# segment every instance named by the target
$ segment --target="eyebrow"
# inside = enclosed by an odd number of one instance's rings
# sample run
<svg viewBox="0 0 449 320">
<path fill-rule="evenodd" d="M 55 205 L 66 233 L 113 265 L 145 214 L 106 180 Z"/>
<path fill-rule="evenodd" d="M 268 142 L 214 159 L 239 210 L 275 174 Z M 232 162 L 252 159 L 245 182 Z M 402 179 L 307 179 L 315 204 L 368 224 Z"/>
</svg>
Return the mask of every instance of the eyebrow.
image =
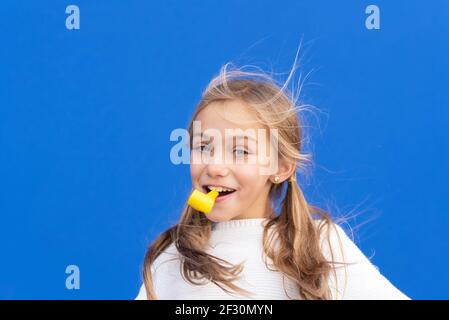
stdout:
<svg viewBox="0 0 449 320">
<path fill-rule="evenodd" d="M 237 137 L 241 137 L 249 139 L 255 141 L 257 144 L 257 139 L 254 138 L 250 136 L 242 134 L 238 134 L 236 135 L 228 135 L 228 136 L 233 138 Z M 197 136 L 201 136 L 205 138 L 206 139 L 210 139 L 211 137 L 203 132 L 199 133 L 197 133 L 193 135 L 193 137 Z"/>
</svg>

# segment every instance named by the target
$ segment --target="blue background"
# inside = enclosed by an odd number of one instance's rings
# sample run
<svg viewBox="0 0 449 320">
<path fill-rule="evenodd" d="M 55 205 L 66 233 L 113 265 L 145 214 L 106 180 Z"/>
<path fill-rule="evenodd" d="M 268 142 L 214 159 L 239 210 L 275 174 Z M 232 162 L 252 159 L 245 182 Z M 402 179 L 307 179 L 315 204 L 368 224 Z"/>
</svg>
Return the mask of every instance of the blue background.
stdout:
<svg viewBox="0 0 449 320">
<path fill-rule="evenodd" d="M 0 299 L 133 299 L 141 283 L 140 272 L 147 244 L 179 217 L 190 188 L 188 165 L 174 166 L 170 161 L 170 132 L 186 126 L 203 89 L 223 63 L 252 64 L 279 72 L 289 72 L 301 38 L 303 42 L 300 73 L 312 72 L 304 87 L 303 99 L 321 110 L 310 134 L 315 163 L 312 179 L 302 180 L 307 199 L 339 216 L 350 213 L 360 214 L 350 222 L 356 229 L 356 242 L 381 270 L 397 287 L 414 299 L 449 299 L 448 251 L 449 206 L 447 199 L 449 184 L 448 144 L 449 104 L 449 1 L 375 1 L 381 12 L 381 30 L 366 30 L 365 25 L 367 1 L 129 1 L 10 1 L 0 3 Z M 65 9 L 68 4 L 77 4 L 81 12 L 81 30 L 67 30 Z M 65 268 L 73 263 L 81 269 L 81 290 L 67 290 Z"/>
</svg>

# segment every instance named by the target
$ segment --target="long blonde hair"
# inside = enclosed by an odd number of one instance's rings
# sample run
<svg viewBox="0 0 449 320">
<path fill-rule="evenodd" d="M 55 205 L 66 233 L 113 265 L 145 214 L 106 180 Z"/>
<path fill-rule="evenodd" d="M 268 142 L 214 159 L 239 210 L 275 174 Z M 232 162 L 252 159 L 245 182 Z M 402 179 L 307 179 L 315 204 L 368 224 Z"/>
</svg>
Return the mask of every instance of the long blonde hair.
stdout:
<svg viewBox="0 0 449 320">
<path fill-rule="evenodd" d="M 335 270 L 335 264 L 345 263 L 333 261 L 333 252 L 331 261 L 326 260 L 320 246 L 320 238 L 324 227 L 327 231 L 327 238 L 330 248 L 329 235 L 331 225 L 335 228 L 335 223 L 327 212 L 307 203 L 302 191 L 296 180 L 290 179 L 279 184 L 272 184 L 270 191 L 270 199 L 280 201 L 279 215 L 272 214 L 264 228 L 263 237 L 263 246 L 266 257 L 272 260 L 274 269 L 270 268 L 265 260 L 266 267 L 279 271 L 294 282 L 298 289 L 298 296 L 291 299 L 331 299 L 332 295 L 329 285 L 330 272 Z M 303 143 L 303 133 L 299 117 L 307 105 L 296 105 L 299 96 L 295 97 L 286 89 L 296 67 L 296 61 L 285 83 L 281 85 L 270 75 L 261 71 L 245 71 L 229 63 L 224 65 L 217 76 L 213 78 L 203 93 L 189 124 L 189 133 L 192 138 L 192 124 L 199 112 L 213 102 L 235 100 L 242 101 L 252 109 L 261 123 L 270 128 L 276 128 L 278 132 L 278 146 L 279 158 L 293 161 L 296 165 L 296 169 L 305 169 L 311 162 L 311 155 L 302 153 Z M 183 278 L 193 284 L 199 284 L 206 278 L 227 292 L 236 291 L 246 294 L 250 294 L 233 283 L 243 268 L 243 264 L 233 265 L 206 252 L 212 229 L 212 222 L 202 213 L 186 205 L 177 224 L 169 228 L 157 237 L 149 247 L 144 260 L 143 277 L 148 299 L 157 299 L 152 280 L 152 265 L 156 258 L 170 245 L 174 243 L 182 261 L 181 272 Z M 278 242 L 278 248 L 273 247 L 274 236 Z M 277 232 L 268 232 L 271 227 Z M 283 189 L 285 194 L 282 199 Z M 318 224 L 316 218 L 320 219 Z"/>
</svg>

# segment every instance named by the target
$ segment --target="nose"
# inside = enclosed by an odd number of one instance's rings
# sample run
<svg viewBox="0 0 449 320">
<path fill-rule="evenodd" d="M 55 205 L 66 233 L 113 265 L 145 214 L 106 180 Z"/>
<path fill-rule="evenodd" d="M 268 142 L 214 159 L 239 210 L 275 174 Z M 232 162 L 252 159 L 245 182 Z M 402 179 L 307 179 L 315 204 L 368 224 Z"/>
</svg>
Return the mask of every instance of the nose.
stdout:
<svg viewBox="0 0 449 320">
<path fill-rule="evenodd" d="M 206 165 L 206 173 L 209 177 L 213 178 L 218 177 L 223 177 L 229 174 L 229 169 L 227 165 L 222 163 L 211 162 Z"/>
<path fill-rule="evenodd" d="M 229 165 L 230 164 L 228 159 L 229 155 L 225 155 L 223 150 L 217 150 L 214 146 L 209 152 L 202 156 L 202 161 L 205 166 L 206 173 L 210 178 L 221 177 L 228 175 L 230 170 Z"/>
</svg>

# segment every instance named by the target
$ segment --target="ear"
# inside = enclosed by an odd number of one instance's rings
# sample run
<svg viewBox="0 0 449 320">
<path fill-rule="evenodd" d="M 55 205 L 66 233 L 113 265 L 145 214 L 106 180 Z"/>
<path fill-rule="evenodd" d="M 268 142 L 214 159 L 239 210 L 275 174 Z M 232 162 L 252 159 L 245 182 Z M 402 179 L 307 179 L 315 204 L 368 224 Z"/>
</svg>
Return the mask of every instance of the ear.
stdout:
<svg viewBox="0 0 449 320">
<path fill-rule="evenodd" d="M 278 165 L 278 170 L 276 174 L 272 175 L 270 179 L 275 183 L 281 183 L 288 179 L 294 174 L 296 174 L 296 164 L 293 162 L 289 160 L 285 159 L 280 159 Z M 276 176 L 280 178 L 276 182 L 275 179 Z"/>
</svg>

